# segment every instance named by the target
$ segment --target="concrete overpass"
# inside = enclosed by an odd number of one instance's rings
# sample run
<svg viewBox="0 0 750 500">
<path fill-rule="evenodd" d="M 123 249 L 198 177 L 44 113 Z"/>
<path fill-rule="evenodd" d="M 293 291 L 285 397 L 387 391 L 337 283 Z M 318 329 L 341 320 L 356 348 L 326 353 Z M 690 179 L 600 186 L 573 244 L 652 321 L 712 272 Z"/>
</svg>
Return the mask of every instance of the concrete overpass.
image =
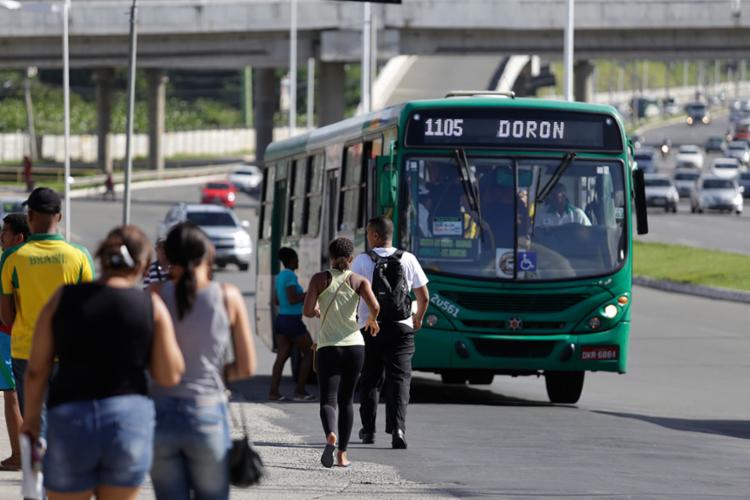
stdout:
<svg viewBox="0 0 750 500">
<path fill-rule="evenodd" d="M 278 67 L 288 63 L 289 0 L 139 0 L 139 57 L 142 67 Z M 659 58 L 743 58 L 750 52 L 750 2 L 739 2 L 739 10 L 733 12 L 731 0 L 576 0 L 576 57 Z M 401 5 L 375 6 L 381 29 L 379 39 L 383 58 L 398 54 L 421 55 L 460 54 L 522 54 L 559 55 L 562 50 L 562 32 L 565 15 L 565 0 L 407 0 Z M 75 0 L 71 13 L 71 63 L 75 67 L 124 65 L 127 56 L 128 0 Z M 358 61 L 362 4 L 319 0 L 298 0 L 299 59 L 314 56 L 325 62 Z M 59 36 L 61 32 L 59 13 L 30 9 L 17 11 L 0 11 L 0 67 L 59 66 Z M 24 5 L 50 5 L 46 0 L 25 0 Z"/>
<path fill-rule="evenodd" d="M 152 156 L 157 166 L 161 165 L 158 143 L 166 68 L 236 68 L 253 65 L 258 150 L 270 139 L 272 118 L 278 99 L 278 82 L 273 69 L 288 66 L 290 2 L 286 0 L 140 0 L 138 66 L 149 69 L 149 94 L 152 101 L 152 137 L 155 143 Z M 591 66 L 584 61 L 590 58 L 743 58 L 750 54 L 750 2 L 739 3 L 737 11 L 730 0 L 576 0 L 576 50 L 579 96 L 585 96 Z M 535 54 L 554 58 L 561 56 L 566 0 L 407 0 L 401 5 L 376 6 L 374 10 L 379 22 L 379 55 L 383 60 L 399 54 L 418 55 L 482 55 Z M 319 62 L 318 118 L 321 125 L 343 118 L 343 64 L 360 59 L 361 3 L 315 0 L 298 0 L 299 39 L 298 52 L 300 61 L 314 56 Z M 76 0 L 71 11 L 71 66 L 98 68 L 100 111 L 100 136 L 108 131 L 108 102 L 111 91 L 111 67 L 126 65 L 129 0 Z M 18 68 L 27 66 L 60 67 L 60 14 L 42 8 L 50 3 L 43 0 L 25 0 L 24 5 L 32 8 L 12 12 L 0 10 L 0 68 Z"/>
</svg>

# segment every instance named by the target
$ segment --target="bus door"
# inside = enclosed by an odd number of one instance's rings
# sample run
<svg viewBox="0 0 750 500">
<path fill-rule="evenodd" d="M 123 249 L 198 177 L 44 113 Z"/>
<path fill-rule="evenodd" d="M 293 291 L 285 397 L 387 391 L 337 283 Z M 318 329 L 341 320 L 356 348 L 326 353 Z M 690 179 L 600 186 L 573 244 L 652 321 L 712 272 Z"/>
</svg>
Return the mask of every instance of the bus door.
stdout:
<svg viewBox="0 0 750 500">
<path fill-rule="evenodd" d="M 338 204 L 339 194 L 339 170 L 330 170 L 326 172 L 324 192 L 324 211 L 321 230 L 321 269 L 327 269 L 329 265 L 328 245 L 337 235 Z"/>
<path fill-rule="evenodd" d="M 272 215 L 272 219 L 273 231 L 271 235 L 271 275 L 272 279 L 271 284 L 271 306 L 272 318 L 276 318 L 278 314 L 278 306 L 273 298 L 276 294 L 275 285 L 275 279 L 280 271 L 280 262 L 277 257 L 281 244 L 281 239 L 284 232 L 284 227 L 287 202 L 287 179 L 280 179 L 275 182 L 274 189 L 274 201 Z M 276 336 L 273 330 L 274 320 L 271 324 L 273 344 L 273 348 L 276 349 Z"/>
</svg>

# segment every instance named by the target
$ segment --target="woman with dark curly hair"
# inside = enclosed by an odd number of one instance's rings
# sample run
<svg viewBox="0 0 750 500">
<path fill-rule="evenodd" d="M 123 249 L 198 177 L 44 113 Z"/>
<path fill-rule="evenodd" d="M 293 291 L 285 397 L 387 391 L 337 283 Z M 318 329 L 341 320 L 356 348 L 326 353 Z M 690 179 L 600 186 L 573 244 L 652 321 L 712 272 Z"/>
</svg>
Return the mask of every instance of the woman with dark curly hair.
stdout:
<svg viewBox="0 0 750 500">
<path fill-rule="evenodd" d="M 320 415 L 327 442 L 320 461 L 325 467 L 332 468 L 334 461 L 333 454 L 338 439 L 337 465 L 341 467 L 351 466 L 346 452 L 353 424 L 353 399 L 355 387 L 364 362 L 364 340 L 357 324 L 357 307 L 361 296 L 370 311 L 370 319 L 364 329 L 374 336 L 380 331 L 376 319 L 380 309 L 368 280 L 350 270 L 354 249 L 353 243 L 347 238 L 337 238 L 329 244 L 330 269 L 316 274 L 312 278 L 304 301 L 304 314 L 308 317 L 320 316 L 321 325 L 316 349 L 320 396 Z M 338 425 L 336 414 L 338 405 Z"/>
</svg>

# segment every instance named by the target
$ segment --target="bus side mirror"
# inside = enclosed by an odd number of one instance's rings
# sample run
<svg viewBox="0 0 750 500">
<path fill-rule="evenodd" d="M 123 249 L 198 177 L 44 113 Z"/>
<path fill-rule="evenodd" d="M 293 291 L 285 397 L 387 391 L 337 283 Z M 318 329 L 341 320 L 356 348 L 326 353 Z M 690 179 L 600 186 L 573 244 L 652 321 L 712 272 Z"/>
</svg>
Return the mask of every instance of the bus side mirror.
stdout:
<svg viewBox="0 0 750 500">
<path fill-rule="evenodd" d="M 645 186 L 644 171 L 639 169 L 638 169 L 633 172 L 633 187 L 635 198 L 636 219 L 637 225 L 637 234 L 642 235 L 648 233 L 647 208 L 646 203 Z"/>
<path fill-rule="evenodd" d="M 394 207 L 396 203 L 398 190 L 398 173 L 389 156 L 378 156 L 376 160 L 378 204 L 381 208 Z"/>
</svg>

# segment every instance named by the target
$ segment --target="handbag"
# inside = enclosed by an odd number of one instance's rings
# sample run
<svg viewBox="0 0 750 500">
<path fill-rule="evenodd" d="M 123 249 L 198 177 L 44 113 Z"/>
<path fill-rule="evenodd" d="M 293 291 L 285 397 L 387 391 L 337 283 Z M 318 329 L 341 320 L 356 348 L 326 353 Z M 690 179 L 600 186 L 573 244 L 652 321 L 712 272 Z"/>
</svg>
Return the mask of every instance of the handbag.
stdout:
<svg viewBox="0 0 750 500">
<path fill-rule="evenodd" d="M 239 405 L 242 433 L 242 437 L 232 440 L 228 458 L 230 483 L 235 487 L 246 488 L 258 483 L 265 474 L 264 464 L 259 454 L 253 446 L 248 435 L 244 411 L 241 404 Z M 230 324 L 230 340 L 225 361 L 227 364 L 234 361 L 234 331 Z M 224 284 L 220 284 L 225 311 L 229 318 L 229 309 L 226 291 Z M 238 427 L 235 416 L 231 411 L 231 405 L 227 397 L 227 403 L 233 427 Z M 226 377 L 226 365 L 225 367 L 225 379 Z"/>
<path fill-rule="evenodd" d="M 321 317 L 320 327 L 321 331 L 324 324 L 329 311 L 337 296 L 339 291 L 342 287 L 348 280 L 347 276 L 342 282 L 336 289 L 332 298 L 325 311 Z M 313 359 L 312 366 L 313 372 L 318 373 L 318 366 L 317 347 L 313 351 Z"/>
<path fill-rule="evenodd" d="M 265 474 L 265 468 L 262 460 L 259 454 L 250 442 L 246 427 L 244 411 L 240 403 L 240 415 L 243 434 L 241 438 L 233 439 L 229 455 L 230 483 L 234 486 L 242 488 L 247 488 L 260 482 Z M 233 426 L 237 426 L 234 415 L 232 415 Z"/>
</svg>

